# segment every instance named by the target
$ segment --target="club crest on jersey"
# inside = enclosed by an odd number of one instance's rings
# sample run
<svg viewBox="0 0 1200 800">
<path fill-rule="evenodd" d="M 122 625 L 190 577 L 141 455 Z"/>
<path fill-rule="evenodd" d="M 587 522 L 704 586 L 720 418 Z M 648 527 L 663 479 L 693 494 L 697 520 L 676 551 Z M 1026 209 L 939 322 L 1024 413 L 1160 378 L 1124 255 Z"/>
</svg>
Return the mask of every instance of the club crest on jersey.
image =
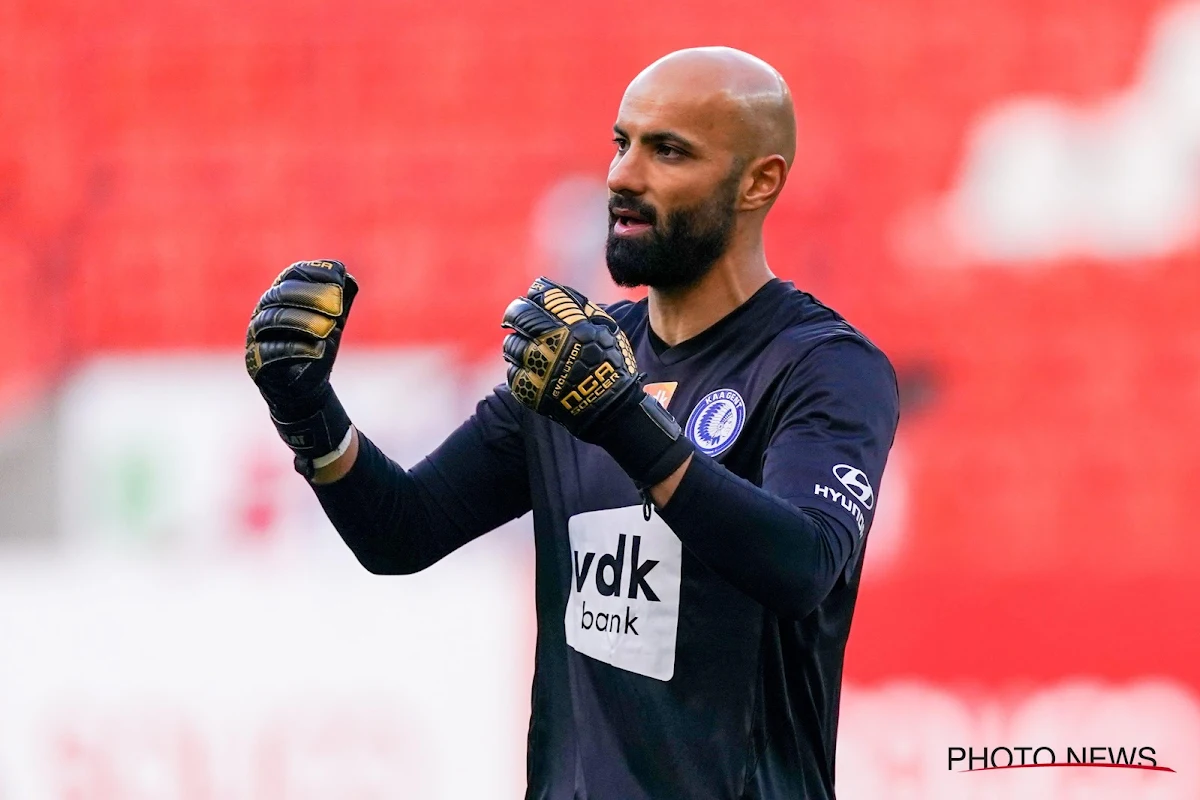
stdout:
<svg viewBox="0 0 1200 800">
<path fill-rule="evenodd" d="M 730 389 L 718 389 L 702 398 L 689 416 L 686 427 L 686 434 L 702 453 L 713 457 L 730 447 L 744 426 L 746 413 L 744 401 L 737 391 Z"/>
</svg>

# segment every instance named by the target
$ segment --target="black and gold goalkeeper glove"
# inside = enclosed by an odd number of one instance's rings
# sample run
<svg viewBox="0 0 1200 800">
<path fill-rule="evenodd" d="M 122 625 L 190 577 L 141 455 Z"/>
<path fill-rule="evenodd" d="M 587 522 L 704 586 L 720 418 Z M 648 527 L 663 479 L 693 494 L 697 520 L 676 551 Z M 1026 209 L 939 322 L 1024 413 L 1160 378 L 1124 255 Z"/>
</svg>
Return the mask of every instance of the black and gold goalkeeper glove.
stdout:
<svg viewBox="0 0 1200 800">
<path fill-rule="evenodd" d="M 349 443 L 350 422 L 328 381 L 357 285 L 338 260 L 298 261 L 284 270 L 260 299 L 252 315 L 247 332 L 245 358 L 246 368 L 266 401 L 279 434 L 296 454 L 296 469 L 310 478 L 323 459 L 341 453 Z"/>
<path fill-rule="evenodd" d="M 658 484 L 676 470 L 694 449 L 672 416 L 644 391 L 630 342 L 613 318 L 574 289 L 559 285 L 543 277 L 535 281 L 525 296 L 512 301 L 505 313 L 502 326 L 514 330 L 504 340 L 503 353 L 509 365 L 507 377 L 513 396 L 530 409 L 557 422 L 582 441 L 602 446 L 642 489 Z"/>
</svg>

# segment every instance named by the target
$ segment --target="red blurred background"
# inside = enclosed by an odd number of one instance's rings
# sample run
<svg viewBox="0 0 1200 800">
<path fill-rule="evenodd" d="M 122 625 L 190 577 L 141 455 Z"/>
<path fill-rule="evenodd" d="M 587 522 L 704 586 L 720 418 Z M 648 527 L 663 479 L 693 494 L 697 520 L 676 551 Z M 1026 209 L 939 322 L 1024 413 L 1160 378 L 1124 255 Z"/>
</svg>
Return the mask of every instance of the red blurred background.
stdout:
<svg viewBox="0 0 1200 800">
<path fill-rule="evenodd" d="M 602 180 L 611 152 L 609 131 L 625 83 L 656 57 L 684 45 L 727 44 L 761 55 L 785 75 L 795 96 L 801 141 L 790 181 L 768 224 L 768 253 L 773 270 L 840 310 L 887 351 L 900 372 L 905 403 L 901 431 L 907 486 L 903 539 L 885 568 L 867 572 L 846 666 L 850 680 L 875 681 L 902 674 L 953 684 L 1038 683 L 1082 673 L 1115 680 L 1165 674 L 1200 690 L 1199 529 L 1192 508 L 1200 486 L 1200 254 L 1195 238 L 1154 254 L 1112 258 L 1083 252 L 1021 262 L 955 255 L 935 236 L 911 246 L 903 220 L 956 185 L 977 118 L 1008 98 L 1033 94 L 1083 109 L 1125 92 L 1137 81 L 1156 16 L 1171 4 L 1137 1 L 1018 0 L 766 3 L 743 7 L 705 0 L 684 5 L 631 3 L 170 2 L 7 0 L 0 13 L 0 259 L 11 355 L 0 364 L 0 396 L 10 413 L 44 401 L 75 367 L 98 353 L 238 349 L 254 299 L 282 267 L 299 257 L 337 257 L 349 263 L 363 285 L 347 347 L 453 343 L 470 362 L 498 359 L 498 318 L 507 301 L 546 266 L 530 235 L 530 210 L 560 176 L 579 173 Z"/>
</svg>

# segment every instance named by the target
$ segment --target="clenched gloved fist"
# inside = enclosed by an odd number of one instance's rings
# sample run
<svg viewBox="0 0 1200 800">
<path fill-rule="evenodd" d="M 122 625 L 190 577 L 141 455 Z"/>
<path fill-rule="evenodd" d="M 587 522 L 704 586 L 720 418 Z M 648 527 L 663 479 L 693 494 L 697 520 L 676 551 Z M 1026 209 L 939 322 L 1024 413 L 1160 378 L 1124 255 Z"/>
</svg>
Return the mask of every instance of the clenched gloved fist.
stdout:
<svg viewBox="0 0 1200 800">
<path fill-rule="evenodd" d="M 329 378 L 350 308 L 359 287 L 341 262 L 330 260 L 298 261 L 284 270 L 261 298 L 253 312 L 247 332 L 245 357 L 246 369 L 267 402 L 278 432 L 297 455 L 296 470 L 311 477 L 313 461 L 338 452 L 349 440 L 350 422 L 330 386 Z"/>
<path fill-rule="evenodd" d="M 674 418 L 645 392 L 630 342 L 614 318 L 575 290 L 544 278 L 536 279 L 525 296 L 512 301 L 505 313 L 502 326 L 512 330 L 503 343 L 509 389 L 517 400 L 535 412 L 558 422 L 579 439 L 605 448 L 641 489 L 658 484 L 678 468 L 693 450 Z"/>
</svg>

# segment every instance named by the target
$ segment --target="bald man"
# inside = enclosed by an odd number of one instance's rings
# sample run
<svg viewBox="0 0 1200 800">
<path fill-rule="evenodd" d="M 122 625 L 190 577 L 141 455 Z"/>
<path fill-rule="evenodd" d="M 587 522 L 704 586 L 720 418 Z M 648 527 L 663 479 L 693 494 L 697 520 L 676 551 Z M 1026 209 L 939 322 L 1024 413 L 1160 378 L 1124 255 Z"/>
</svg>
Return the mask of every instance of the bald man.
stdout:
<svg viewBox="0 0 1200 800">
<path fill-rule="evenodd" d="M 353 428 L 327 380 L 356 286 L 338 261 L 301 262 L 287 269 L 258 305 L 247 339 L 247 366 L 267 400 L 277 427 L 342 537 L 367 569 L 380 574 L 416 573 L 489 530 L 532 510 L 535 530 L 538 629 L 526 796 L 541 800 L 832 799 L 834 755 L 842 665 L 866 540 L 898 418 L 896 379 L 886 356 L 835 312 L 770 273 L 762 239 L 763 221 L 785 184 L 796 149 L 791 95 L 780 73 L 752 55 L 721 47 L 674 52 L 648 67 L 627 87 L 614 127 L 606 262 L 617 284 L 649 287 L 648 299 L 600 308 L 572 289 L 541 277 L 505 311 L 507 379 L 429 458 L 406 472 Z"/>
</svg>

